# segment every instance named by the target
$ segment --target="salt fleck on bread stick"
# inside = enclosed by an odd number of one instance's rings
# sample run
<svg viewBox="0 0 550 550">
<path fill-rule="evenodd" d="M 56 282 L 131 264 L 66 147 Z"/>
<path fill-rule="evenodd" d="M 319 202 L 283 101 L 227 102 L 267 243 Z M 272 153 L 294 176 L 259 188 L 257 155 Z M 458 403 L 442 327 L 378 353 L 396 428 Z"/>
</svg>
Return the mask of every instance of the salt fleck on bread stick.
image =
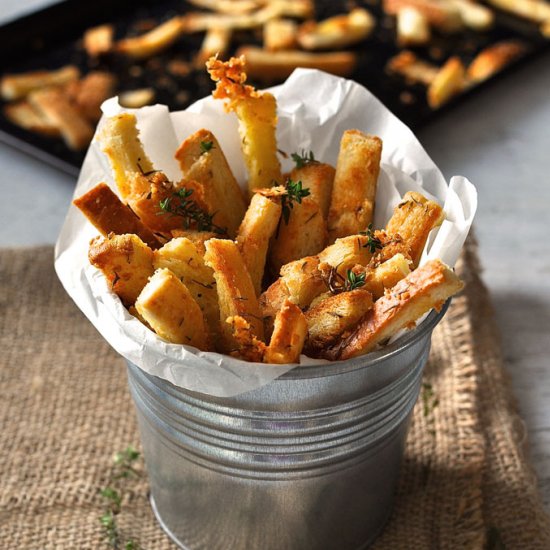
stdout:
<svg viewBox="0 0 550 550">
<path fill-rule="evenodd" d="M 411 273 L 403 279 L 381 298 L 375 302 L 373 309 L 367 313 L 356 329 L 350 336 L 326 351 L 323 355 L 326 359 L 337 360 L 345 360 L 370 352 L 380 343 L 386 340 L 403 328 L 413 326 L 416 320 L 433 308 L 439 309 L 447 299 L 463 288 L 463 284 L 454 272 L 439 260 L 431 260 Z"/>
<path fill-rule="evenodd" d="M 136 300 L 135 307 L 137 311 L 160 337 L 172 343 L 190 345 L 206 351 L 208 347 L 208 333 L 201 310 L 184 283 L 168 269 L 158 269 L 153 275 Z"/>
</svg>

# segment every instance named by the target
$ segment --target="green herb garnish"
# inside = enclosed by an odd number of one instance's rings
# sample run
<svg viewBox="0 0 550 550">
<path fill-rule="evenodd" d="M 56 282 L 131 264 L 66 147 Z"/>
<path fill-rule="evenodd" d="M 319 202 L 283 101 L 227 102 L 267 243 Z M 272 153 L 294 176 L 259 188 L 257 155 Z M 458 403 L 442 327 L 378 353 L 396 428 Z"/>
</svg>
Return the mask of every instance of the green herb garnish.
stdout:
<svg viewBox="0 0 550 550">
<path fill-rule="evenodd" d="M 282 216 L 284 221 L 288 226 L 291 211 L 293 208 L 295 203 L 301 204 L 303 198 L 310 195 L 310 190 L 307 188 L 303 189 L 301 181 L 295 182 L 289 179 L 288 179 L 285 186 L 287 191 L 281 196 L 282 212 Z"/>
<path fill-rule="evenodd" d="M 328 276 L 325 281 L 329 289 L 332 294 L 338 294 L 343 292 L 347 292 L 358 289 L 366 284 L 366 272 L 356 273 L 350 269 L 348 269 L 345 278 L 339 273 L 337 267 L 332 266 L 330 270 Z"/>
<path fill-rule="evenodd" d="M 439 402 L 434 392 L 432 385 L 428 383 L 422 383 L 422 393 L 423 413 L 424 417 L 428 417 L 434 410 L 438 406 Z"/>
<path fill-rule="evenodd" d="M 382 249 L 383 247 L 382 243 L 380 239 L 374 236 L 373 226 L 371 222 L 368 226 L 367 230 L 360 232 L 361 235 L 365 235 L 367 238 L 367 242 L 362 246 L 368 249 L 371 254 L 373 254 L 378 250 Z"/>
<path fill-rule="evenodd" d="M 228 230 L 213 223 L 213 218 L 215 214 L 209 214 L 205 211 L 193 200 L 189 198 L 193 193 L 193 190 L 184 187 L 173 193 L 171 197 L 167 197 L 159 202 L 159 206 L 162 211 L 157 214 L 169 214 L 173 216 L 179 216 L 183 218 L 184 228 L 188 229 L 195 225 L 198 231 L 210 231 L 219 234 L 226 234 Z"/>
<path fill-rule="evenodd" d="M 105 502 L 105 509 L 103 513 L 98 519 L 103 528 L 106 536 L 111 547 L 116 550 L 123 548 L 126 550 L 140 550 L 140 546 L 132 539 L 127 539 L 122 547 L 123 539 L 117 523 L 117 516 L 120 514 L 122 506 L 122 489 L 120 485 L 120 480 L 131 477 L 131 475 L 140 476 L 140 472 L 135 467 L 135 463 L 138 459 L 140 455 L 133 447 L 129 446 L 124 451 L 116 453 L 113 458 L 113 470 L 111 474 L 111 481 L 116 483 L 105 488 L 99 491 Z"/>
<path fill-rule="evenodd" d="M 357 274 L 348 268 L 346 279 L 346 286 L 345 291 L 351 291 L 357 289 L 365 285 L 366 273 L 361 273 Z"/>
<path fill-rule="evenodd" d="M 309 152 L 302 150 L 301 154 L 296 153 L 292 153 L 291 156 L 292 160 L 296 163 L 296 168 L 301 168 L 307 164 L 315 163 L 319 162 L 314 158 L 314 153 L 310 150 Z"/>
<path fill-rule="evenodd" d="M 210 151 L 214 146 L 213 141 L 202 141 L 200 142 L 201 156 L 206 153 Z"/>
</svg>

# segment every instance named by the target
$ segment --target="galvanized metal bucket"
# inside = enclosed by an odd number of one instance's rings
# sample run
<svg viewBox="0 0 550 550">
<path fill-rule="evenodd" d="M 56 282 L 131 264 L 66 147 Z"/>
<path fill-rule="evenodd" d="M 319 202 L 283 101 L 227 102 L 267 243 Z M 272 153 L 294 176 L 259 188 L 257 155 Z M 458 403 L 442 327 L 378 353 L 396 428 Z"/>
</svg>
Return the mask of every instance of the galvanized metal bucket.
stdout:
<svg viewBox="0 0 550 550">
<path fill-rule="evenodd" d="M 150 480 L 152 506 L 162 527 L 179 546 L 192 550 L 304 550 L 323 549 L 354 550 L 367 547 L 379 534 L 390 514 L 409 420 L 420 390 L 422 371 L 428 357 L 432 330 L 444 314 L 445 308 L 439 313 L 433 312 L 414 330 L 383 350 L 348 361 L 316 366 L 298 367 L 264 387 L 230 398 L 219 398 L 183 390 L 128 363 L 129 385 L 137 410 L 145 459 Z"/>
</svg>

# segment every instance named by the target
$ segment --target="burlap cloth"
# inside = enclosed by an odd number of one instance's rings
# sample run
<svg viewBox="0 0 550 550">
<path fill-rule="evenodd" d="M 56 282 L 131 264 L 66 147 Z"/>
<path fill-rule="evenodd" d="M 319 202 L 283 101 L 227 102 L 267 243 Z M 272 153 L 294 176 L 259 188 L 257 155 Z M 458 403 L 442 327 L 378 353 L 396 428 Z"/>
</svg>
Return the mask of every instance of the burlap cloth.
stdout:
<svg viewBox="0 0 550 550">
<path fill-rule="evenodd" d="M 124 361 L 113 352 L 68 298 L 54 274 L 52 248 L 0 251 L 0 549 L 109 548 L 99 520 L 105 501 L 97 492 L 109 483 L 113 453 L 139 443 L 134 411 L 128 392 Z M 535 480 L 523 450 L 524 436 L 503 370 L 488 294 L 481 282 L 474 247 L 471 243 L 459 268 L 468 285 L 464 293 L 453 301 L 451 308 L 434 333 L 432 353 L 425 375 L 426 386 L 415 410 L 392 518 L 374 548 L 381 549 L 467 548 L 550 549 L 550 522 L 542 507 Z M 130 485 L 119 521 L 120 528 L 148 550 L 175 548 L 157 525 L 147 501 L 146 478 Z"/>
</svg>

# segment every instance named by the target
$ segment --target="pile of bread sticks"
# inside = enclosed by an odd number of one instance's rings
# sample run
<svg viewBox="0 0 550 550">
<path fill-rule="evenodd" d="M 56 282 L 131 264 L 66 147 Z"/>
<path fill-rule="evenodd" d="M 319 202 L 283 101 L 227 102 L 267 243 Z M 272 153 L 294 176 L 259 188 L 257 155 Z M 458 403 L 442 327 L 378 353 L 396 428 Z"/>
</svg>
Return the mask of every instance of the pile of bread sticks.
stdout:
<svg viewBox="0 0 550 550">
<path fill-rule="evenodd" d="M 438 308 L 463 285 L 454 272 L 437 259 L 418 266 L 429 233 L 445 218 L 441 206 L 416 192 L 407 192 L 384 229 L 374 230 L 372 224 L 382 147 L 380 138 L 349 129 L 342 135 L 336 168 L 316 159 L 313 152 L 298 152 L 291 154 L 296 166 L 289 174 L 282 174 L 276 139 L 276 101 L 273 95 L 247 85 L 242 57 L 223 62 L 214 57 L 206 65 L 217 85 L 213 97 L 226 100 L 226 109 L 237 113 L 242 150 L 248 174 L 248 189 L 244 195 L 216 138 L 209 130 L 201 129 L 183 141 L 175 153 L 183 178 L 175 183 L 153 166 L 141 144 L 134 114 L 124 113 L 108 119 L 98 134 L 101 146 L 110 161 L 120 198 L 103 182 L 73 202 L 102 234 L 90 241 L 89 261 L 104 273 L 111 287 L 131 313 L 166 341 L 231 355 L 248 361 L 283 364 L 300 362 L 300 354 L 333 360 L 346 359 L 367 353 L 382 344 L 401 328 L 414 326 L 416 320 L 432 308 Z"/>
</svg>

